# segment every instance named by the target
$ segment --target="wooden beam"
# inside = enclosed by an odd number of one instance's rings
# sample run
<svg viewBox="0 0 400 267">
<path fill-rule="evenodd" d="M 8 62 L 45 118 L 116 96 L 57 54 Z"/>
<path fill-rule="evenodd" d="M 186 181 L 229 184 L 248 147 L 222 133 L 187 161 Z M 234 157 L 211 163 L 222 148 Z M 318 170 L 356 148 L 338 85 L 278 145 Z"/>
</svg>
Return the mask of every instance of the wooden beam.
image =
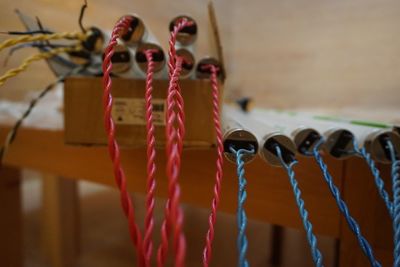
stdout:
<svg viewBox="0 0 400 267">
<path fill-rule="evenodd" d="M 50 175 L 45 175 L 43 183 L 42 232 L 44 250 L 47 258 L 51 264 L 49 265 L 56 267 L 71 267 L 76 266 L 76 261 L 79 248 L 79 208 L 77 186 L 77 182 L 74 180 L 57 177 Z"/>
<path fill-rule="evenodd" d="M 7 155 L 6 162 L 18 166 L 23 166 L 44 172 L 51 173 L 66 177 L 74 177 L 104 184 L 115 186 L 110 159 L 106 147 L 88 147 L 68 146 L 63 143 L 63 132 L 28 129 L 22 129 Z M 248 180 L 248 200 L 246 204 L 249 218 L 260 220 L 279 225 L 303 229 L 287 175 L 283 169 L 269 166 L 259 158 L 246 165 L 246 176 Z M 320 170 L 313 160 L 299 157 L 300 163 L 295 167 L 300 187 L 316 233 L 339 237 L 339 215 L 334 202 L 325 183 L 322 178 Z M 182 201 L 199 207 L 210 208 L 215 174 L 215 163 L 216 151 L 212 149 L 188 150 L 183 153 L 182 169 L 180 181 L 182 190 Z M 146 161 L 144 148 L 136 149 L 121 149 L 122 162 L 128 179 L 128 187 L 131 192 L 145 193 L 146 185 Z M 236 214 L 237 189 L 237 180 L 235 166 L 227 161 L 224 166 L 224 179 L 222 187 L 222 197 L 219 211 Z M 157 162 L 157 196 L 166 198 L 168 185 L 165 175 L 165 167 L 166 159 L 164 150 L 158 150 L 156 158 Z M 341 186 L 342 162 L 328 157 L 326 160 L 339 187 Z M 0 130 L 0 138 L 4 137 L 5 131 Z"/>
<path fill-rule="evenodd" d="M 392 224 L 387 209 L 379 195 L 375 185 L 373 177 L 370 172 L 366 167 L 366 163 L 362 160 L 357 158 L 353 158 L 346 162 L 343 186 L 344 190 L 343 195 L 346 202 L 352 215 L 358 222 L 364 235 L 374 250 L 375 257 L 381 262 L 382 266 L 392 266 Z M 369 266 L 367 259 L 363 254 L 359 246 L 356 238 L 350 230 L 343 216 L 341 219 L 340 242 L 340 262 L 339 266 L 345 266 L 360 267 Z M 379 165 L 389 193 L 391 192 L 390 187 L 390 170 L 389 166 Z"/>
<path fill-rule="evenodd" d="M 0 224 L 0 252 L 1 266 L 22 266 L 23 262 L 22 247 L 23 242 L 22 217 L 22 211 L 20 185 L 21 183 L 20 170 L 4 166 L 0 170 L 0 211 L 1 215 Z"/>
</svg>

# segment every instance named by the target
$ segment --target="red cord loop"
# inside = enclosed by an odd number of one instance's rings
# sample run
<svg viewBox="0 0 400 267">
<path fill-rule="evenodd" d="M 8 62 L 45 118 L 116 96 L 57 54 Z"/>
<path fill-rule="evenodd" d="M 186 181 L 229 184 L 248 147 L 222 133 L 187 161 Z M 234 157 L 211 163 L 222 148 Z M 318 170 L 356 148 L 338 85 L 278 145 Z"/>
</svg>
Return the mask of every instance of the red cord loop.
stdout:
<svg viewBox="0 0 400 267">
<path fill-rule="evenodd" d="M 211 73 L 215 71 L 217 75 L 220 70 L 221 69 L 217 66 L 212 64 L 206 64 L 202 66 L 201 65 L 201 69 L 205 71 L 210 71 Z"/>
<path fill-rule="evenodd" d="M 120 191 L 121 204 L 125 215 L 128 219 L 128 224 L 130 236 L 133 243 L 136 248 L 138 261 L 138 265 L 141 267 L 145 266 L 144 256 L 142 249 L 142 237 L 138 226 L 135 222 L 134 208 L 127 189 L 125 173 L 120 160 L 120 150 L 115 135 L 115 125 L 111 115 L 113 100 L 111 92 L 112 84 L 111 73 L 112 67 L 112 63 L 111 59 L 114 53 L 115 46 L 117 45 L 117 39 L 121 37 L 121 34 L 128 29 L 132 20 L 129 16 L 120 19 L 116 24 L 112 32 L 111 38 L 105 52 L 105 56 L 103 62 L 103 98 L 104 118 L 105 128 L 108 138 L 108 147 L 111 160 L 112 160 L 115 180 Z"/>
<path fill-rule="evenodd" d="M 194 21 L 189 20 L 185 17 L 181 17 L 183 18 L 178 18 L 175 22 L 175 26 L 177 26 L 182 23 L 186 24 L 177 32 L 179 32 L 184 28 L 189 27 L 195 24 Z"/>
<path fill-rule="evenodd" d="M 176 56 L 175 44 L 177 35 L 182 29 L 190 24 L 188 20 L 184 18 L 175 25 L 170 37 L 169 44 L 169 59 L 168 63 L 170 80 L 167 94 L 166 131 L 166 136 L 167 170 L 166 170 L 169 183 L 168 189 L 169 193 L 165 209 L 165 215 L 161 230 L 162 241 L 158 249 L 157 260 L 158 267 L 164 266 L 167 257 L 169 237 L 172 229 L 173 233 L 173 237 L 175 257 L 175 266 L 179 267 L 183 267 L 185 263 L 186 249 L 186 242 L 183 230 L 183 226 L 184 216 L 182 208 L 180 206 L 180 187 L 178 181 L 181 163 L 181 157 L 183 146 L 183 140 L 185 133 L 185 125 L 184 102 L 178 81 L 182 68 L 183 59 Z"/>
</svg>

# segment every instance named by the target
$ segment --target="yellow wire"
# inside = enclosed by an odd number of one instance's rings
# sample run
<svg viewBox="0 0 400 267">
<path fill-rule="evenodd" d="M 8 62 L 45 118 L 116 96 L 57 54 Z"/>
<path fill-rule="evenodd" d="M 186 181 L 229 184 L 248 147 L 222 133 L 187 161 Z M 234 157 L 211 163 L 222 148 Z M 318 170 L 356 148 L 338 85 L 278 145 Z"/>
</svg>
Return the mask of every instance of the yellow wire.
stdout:
<svg viewBox="0 0 400 267">
<path fill-rule="evenodd" d="M 87 35 L 81 32 L 60 32 L 62 33 L 45 34 L 29 35 L 16 38 L 9 39 L 4 41 L 0 44 L 0 51 L 8 47 L 27 42 L 44 41 L 60 39 L 77 39 L 81 41 L 86 40 L 87 36 Z"/>
<path fill-rule="evenodd" d="M 57 48 L 31 56 L 25 59 L 22 64 L 18 67 L 13 69 L 8 70 L 4 75 L 0 76 L 0 87 L 4 84 L 6 80 L 13 77 L 26 70 L 30 64 L 36 61 L 48 59 L 54 56 L 62 53 L 73 52 L 82 50 L 82 46 L 76 46 L 72 47 L 63 47 Z"/>
</svg>

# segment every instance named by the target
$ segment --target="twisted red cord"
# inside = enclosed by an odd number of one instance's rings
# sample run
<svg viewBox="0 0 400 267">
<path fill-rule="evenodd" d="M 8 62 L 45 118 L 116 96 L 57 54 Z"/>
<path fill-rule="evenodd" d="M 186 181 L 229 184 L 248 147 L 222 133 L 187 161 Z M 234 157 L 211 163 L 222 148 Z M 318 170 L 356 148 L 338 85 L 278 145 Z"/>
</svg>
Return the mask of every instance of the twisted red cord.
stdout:
<svg viewBox="0 0 400 267">
<path fill-rule="evenodd" d="M 120 161 L 120 152 L 118 144 L 115 137 L 115 125 L 111 115 L 113 100 L 111 93 L 112 83 L 110 75 L 112 68 L 112 64 L 111 59 L 114 53 L 114 49 L 117 43 L 117 39 L 129 28 L 132 18 L 130 17 L 122 17 L 116 24 L 114 28 L 108 45 L 105 51 L 105 56 L 103 62 L 103 88 L 104 90 L 103 95 L 104 117 L 105 129 L 108 136 L 108 145 L 110 157 L 113 163 L 113 167 L 115 179 L 120 192 L 121 204 L 125 215 L 128 219 L 128 223 L 131 240 L 136 248 L 138 261 L 139 266 L 144 266 L 144 258 L 142 250 L 142 237 L 138 226 L 135 222 L 135 218 L 134 209 L 126 185 L 126 177 Z"/>
<path fill-rule="evenodd" d="M 215 226 L 218 206 L 219 206 L 220 198 L 221 185 L 223 176 L 223 165 L 224 159 L 223 152 L 224 154 L 223 138 L 220 119 L 220 101 L 219 86 L 217 77 L 218 73 L 218 67 L 212 64 L 204 66 L 204 67 L 210 70 L 211 74 L 210 79 L 212 88 L 213 104 L 213 118 L 216 135 L 217 151 L 216 170 L 214 190 L 214 197 L 212 201 L 211 210 L 208 221 L 209 228 L 207 232 L 206 238 L 206 242 L 205 246 L 203 250 L 203 266 L 208 267 L 210 263 L 212 254 L 212 244 L 214 237 Z"/>
<path fill-rule="evenodd" d="M 155 144 L 155 127 L 153 121 L 152 96 L 153 86 L 152 86 L 155 64 L 153 60 L 153 54 L 157 50 L 149 49 L 144 52 L 147 60 L 147 73 L 146 78 L 145 101 L 145 109 L 147 136 L 147 189 L 146 204 L 145 227 L 145 232 L 143 240 L 143 250 L 146 267 L 151 267 L 151 259 L 153 248 L 152 236 L 154 227 L 154 220 L 155 192 L 156 183 L 155 176 L 156 167 L 155 160 L 156 155 Z"/>
<path fill-rule="evenodd" d="M 158 252 L 158 267 L 164 266 L 167 254 L 170 231 L 171 225 L 173 228 L 173 235 L 175 258 L 175 266 L 183 267 L 186 254 L 186 242 L 183 230 L 183 226 L 184 216 L 182 208 L 180 206 L 180 188 L 178 180 L 179 176 L 181 161 L 181 149 L 183 140 L 178 137 L 182 137 L 175 128 L 177 117 L 176 110 L 176 95 L 180 93 L 177 89 L 177 85 L 182 67 L 182 58 L 177 58 L 175 64 L 174 70 L 170 79 L 167 98 L 167 109 L 166 118 L 167 116 L 166 133 L 167 137 L 166 152 L 168 157 L 167 161 L 168 191 L 169 195 L 165 209 L 165 217 L 163 222 L 161 231 L 162 239 Z"/>
<path fill-rule="evenodd" d="M 184 102 L 178 82 L 182 66 L 181 66 L 183 59 L 176 57 L 176 53 L 175 46 L 177 34 L 185 27 L 192 24 L 186 19 L 182 19 L 175 26 L 171 34 L 169 42 L 169 60 L 168 62 L 170 82 L 168 90 L 167 103 L 167 112 L 166 116 L 167 120 L 166 131 L 167 143 L 166 150 L 168 159 L 167 166 L 167 174 L 169 181 L 169 196 L 166 203 L 164 220 L 161 229 L 161 234 L 162 240 L 157 252 L 157 261 L 158 267 L 164 266 L 167 256 L 171 224 L 174 225 L 174 239 L 175 261 L 175 266 L 184 266 L 184 262 L 186 251 L 186 243 L 182 228 L 184 216 L 179 204 L 180 200 L 180 188 L 178 182 L 183 144 L 183 140 L 185 133 L 185 129 L 184 122 L 185 118 L 184 109 Z M 175 126 L 176 121 L 178 125 L 176 130 Z M 175 109 L 179 110 L 176 113 Z"/>
<path fill-rule="evenodd" d="M 193 24 L 193 22 L 189 21 L 185 18 L 180 19 L 182 20 L 177 21 L 177 24 L 175 25 L 170 37 L 169 44 L 169 53 L 168 51 L 169 59 L 168 64 L 169 76 L 170 80 L 174 70 L 177 56 L 175 46 L 178 33 L 184 28 Z M 178 109 L 178 139 L 182 141 L 185 134 L 185 130 L 184 123 L 185 119 L 184 108 L 184 102 L 183 98 L 181 94 L 181 89 L 179 84 L 177 82 L 177 87 L 175 88 L 178 92 L 176 94 L 176 98 Z M 181 153 L 183 146 L 183 142 L 179 142 L 180 146 L 179 145 L 179 150 Z"/>
<path fill-rule="evenodd" d="M 212 254 L 212 244 L 214 237 L 214 232 L 216 220 L 218 206 L 220 201 L 220 196 L 221 186 L 223 175 L 223 164 L 224 160 L 223 151 L 224 153 L 223 140 L 220 118 L 220 104 L 218 78 L 217 80 L 218 68 L 213 65 L 206 65 L 205 67 L 209 69 L 211 73 L 210 79 L 212 88 L 213 102 L 213 115 L 214 125 L 216 133 L 217 149 L 216 172 L 215 178 L 214 193 L 214 197 L 212 201 L 211 209 L 211 213 L 208 220 L 209 228 L 206 237 L 206 244 L 203 251 L 203 266 L 208 267 L 210 263 Z"/>
</svg>

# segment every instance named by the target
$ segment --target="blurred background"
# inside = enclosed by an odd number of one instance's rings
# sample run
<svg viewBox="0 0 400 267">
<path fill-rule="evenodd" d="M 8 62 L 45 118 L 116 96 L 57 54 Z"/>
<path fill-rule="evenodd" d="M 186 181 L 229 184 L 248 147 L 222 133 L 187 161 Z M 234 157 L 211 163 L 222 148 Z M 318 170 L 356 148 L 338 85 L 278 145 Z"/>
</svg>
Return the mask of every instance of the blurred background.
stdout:
<svg viewBox="0 0 400 267">
<path fill-rule="evenodd" d="M 340 0 L 336 1 L 322 0 L 275 1 L 271 0 L 242 1 L 238 0 L 215 0 L 215 4 L 224 53 L 227 76 L 225 87 L 225 97 L 228 102 L 244 96 L 254 98 L 254 104 L 261 107 L 310 111 L 396 123 L 400 123 L 400 2 L 395 0 Z M 81 249 L 80 266 L 131 266 L 134 261 L 132 248 L 127 234 L 126 223 L 119 206 L 117 192 L 113 189 L 85 182 L 79 182 L 81 225 Z M 130 12 L 139 14 L 166 48 L 168 37 L 168 22 L 178 14 L 189 14 L 198 20 L 200 31 L 207 26 L 207 0 L 173 0 L 169 1 L 153 0 L 140 1 L 114 0 L 88 0 L 89 5 L 84 20 L 84 25 L 93 25 L 110 30 L 120 16 Z M 21 0 L 17 1 L 0 0 L 1 31 L 24 29 L 13 11 L 17 8 L 31 16 L 38 16 L 45 26 L 58 31 L 78 30 L 78 16 L 83 0 Z M 40 216 L 47 211 L 41 205 L 42 174 L 27 170 L 24 174 L 23 192 L 25 241 L 24 257 L 26 266 L 50 266 L 40 240 Z M 8 83 L 0 92 L 1 104 L 27 102 L 34 92 L 41 89 L 54 79 L 46 64 L 41 62 Z M 222 214 L 218 222 L 214 266 L 235 266 L 236 259 L 234 255 L 236 223 L 234 216 Z M 271 225 L 251 220 L 249 227 L 250 251 L 249 257 L 254 266 L 271 266 Z M 187 206 L 187 232 L 190 240 L 189 266 L 200 266 L 201 249 L 204 241 L 201 234 L 205 231 L 208 211 Z M 284 249 L 281 266 L 310 266 L 312 261 L 303 232 L 287 229 L 284 234 Z M 326 266 L 334 266 L 335 240 L 321 236 L 320 246 L 324 253 Z M 1 72 L 8 68 L 18 66 L 22 59 L 31 54 L 34 50 L 25 49 L 15 53 L 8 62 L 6 68 L 0 63 Z M 200 36 L 196 49 L 199 55 L 207 55 L 207 45 Z M 143 197 L 137 194 L 133 199 L 139 206 L 143 206 Z M 0 62 L 4 62 L 7 52 L 0 54 Z M 159 201 L 158 212 L 162 211 L 163 202 Z M 143 210 L 139 211 L 138 218 L 143 218 Z M 7 35 L 0 35 L 0 39 L 6 39 Z M 61 102 L 57 102 L 58 107 L 62 109 Z"/>
<path fill-rule="evenodd" d="M 399 117 L 398 103 L 400 99 L 399 87 L 400 45 L 400 16 L 400 3 L 395 0 L 374 1 L 370 0 L 330 1 L 326 0 L 274 1 L 262 1 L 216 0 L 215 4 L 221 35 L 228 77 L 225 89 L 227 98 L 235 98 L 239 96 L 251 96 L 256 100 L 257 105 L 276 108 L 330 110 L 344 113 L 375 110 L 363 116 L 391 121 Z M 200 25 L 200 34 L 196 48 L 199 55 L 205 55 L 207 51 L 201 37 L 207 26 L 207 0 L 182 0 L 164 1 L 158 0 L 137 1 L 115 0 L 111 2 L 106 0 L 90 1 L 84 21 L 85 25 L 94 25 L 107 29 L 111 29 L 116 20 L 123 14 L 130 12 L 139 14 L 165 47 L 168 39 L 167 23 L 178 14 L 189 14 L 196 18 Z M 0 3 L 2 23 L 1 30 L 23 29 L 14 12 L 16 8 L 29 14 L 39 17 L 44 25 L 60 31 L 78 30 L 78 19 L 81 0 L 60 1 L 56 0 L 22 0 L 18 1 L 2 0 Z M 49 80 L 49 71 L 44 64 L 37 63 L 31 70 L 19 79 L 11 80 L 7 85 L 7 90 L 1 90 L 0 96 L 15 100 L 23 96 L 26 91 L 43 87 Z M 30 51 L 20 51 L 9 61 L 9 67 L 14 66 Z"/>
</svg>

